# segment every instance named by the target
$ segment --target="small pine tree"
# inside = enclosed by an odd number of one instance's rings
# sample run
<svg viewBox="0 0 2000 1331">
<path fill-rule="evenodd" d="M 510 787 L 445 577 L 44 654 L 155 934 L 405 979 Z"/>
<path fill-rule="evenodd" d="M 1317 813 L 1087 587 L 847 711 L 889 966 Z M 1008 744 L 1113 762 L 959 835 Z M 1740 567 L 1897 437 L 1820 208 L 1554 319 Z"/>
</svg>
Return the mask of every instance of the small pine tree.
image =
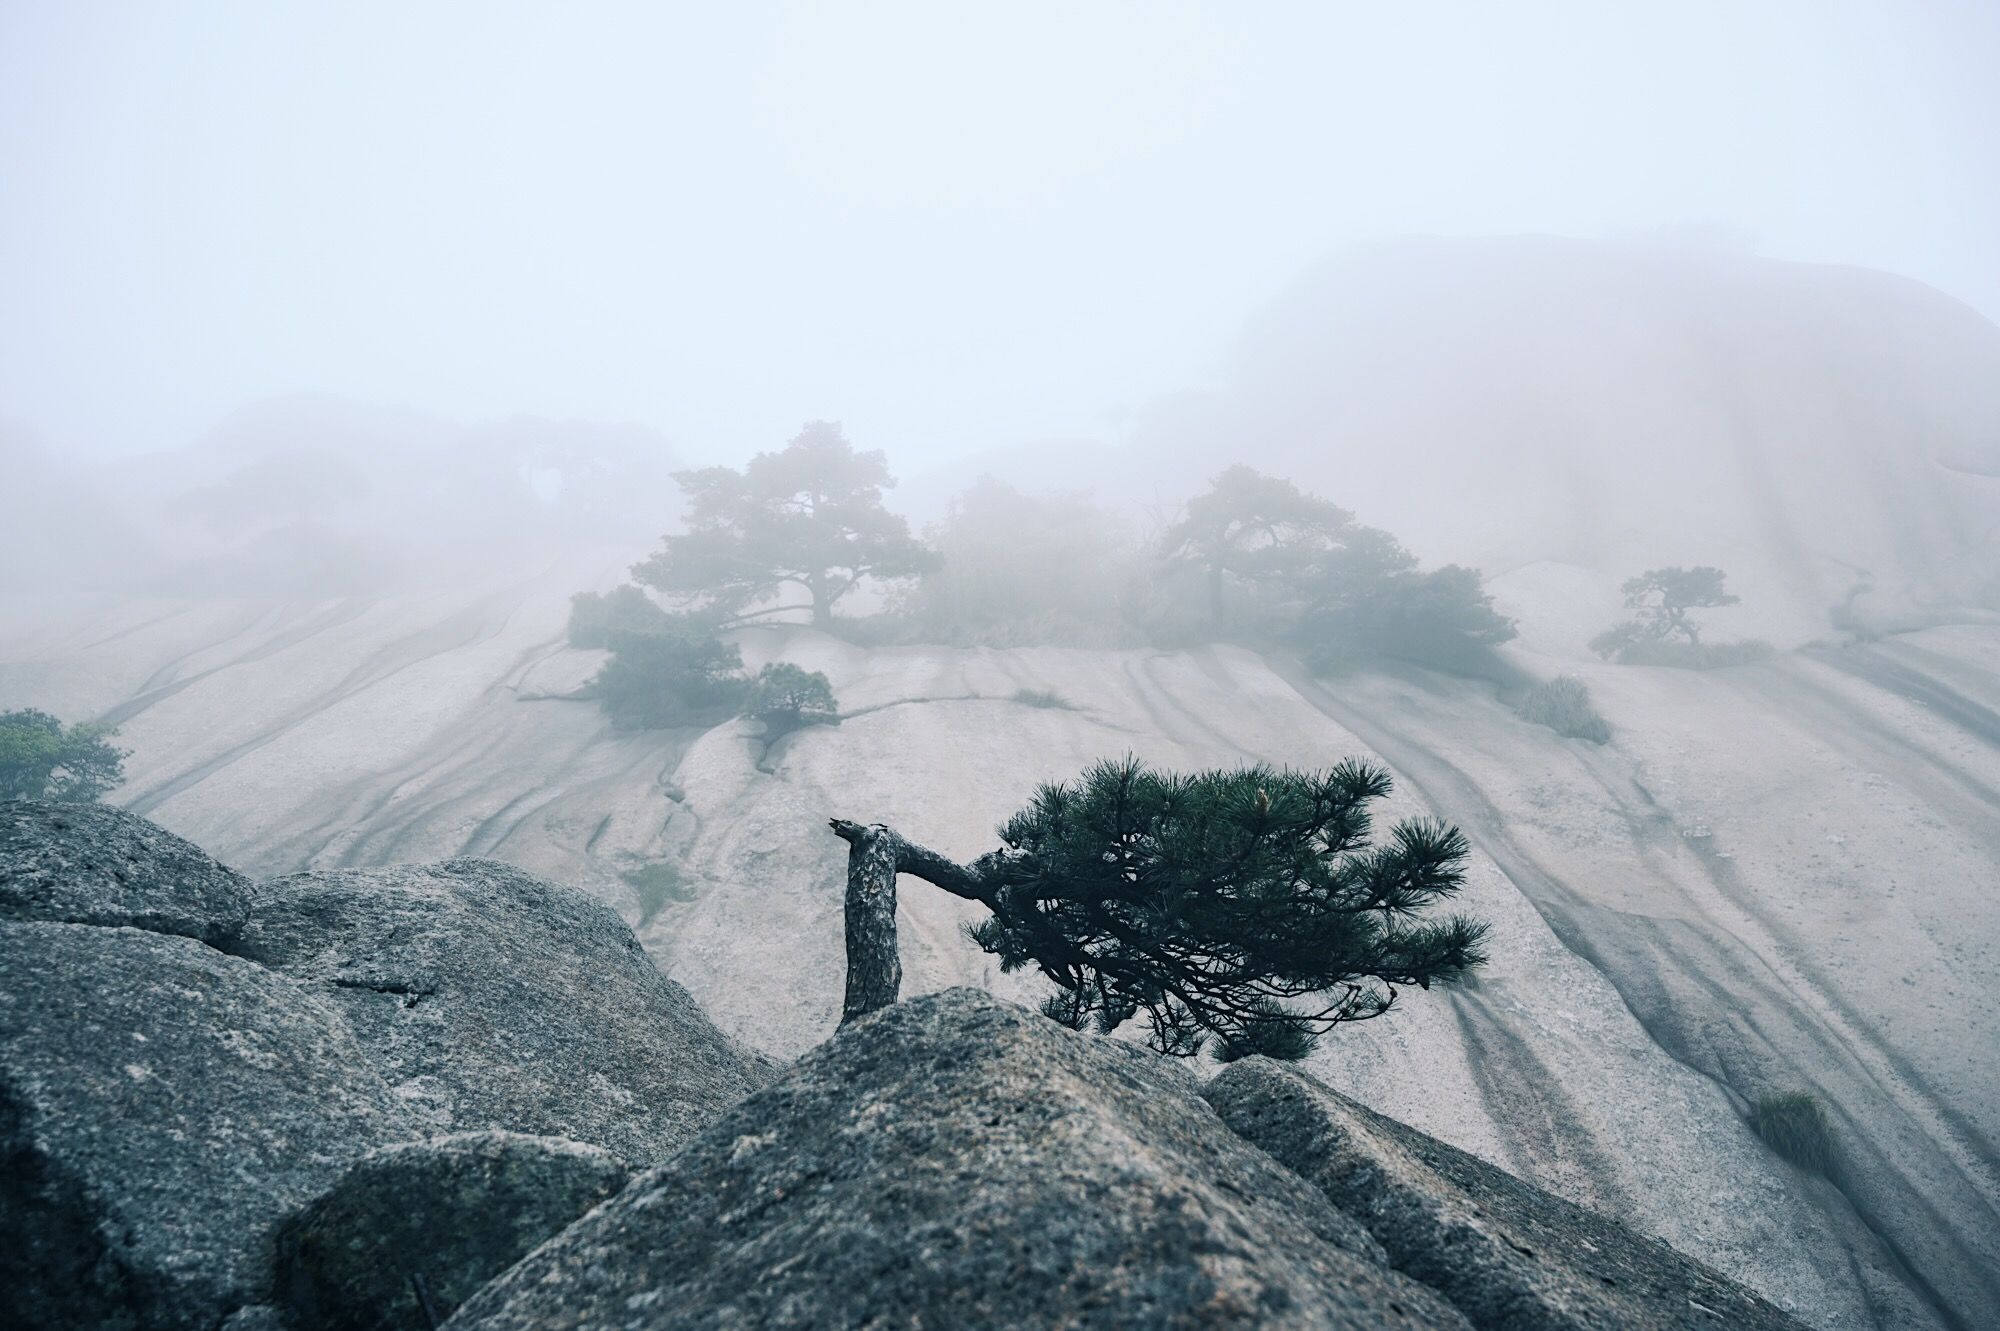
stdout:
<svg viewBox="0 0 2000 1331">
<path fill-rule="evenodd" d="M 1709 565 L 1689 568 L 1669 567 L 1649 570 L 1625 582 L 1621 589 L 1625 607 L 1638 612 L 1629 620 L 1603 632 L 1590 642 L 1591 649 L 1607 659 L 1627 660 L 1642 652 L 1647 644 L 1678 640 L 1691 652 L 1699 653 L 1702 647 L 1699 627 L 1689 612 L 1696 609 L 1725 607 L 1739 603 L 1740 598 L 1724 590 L 1725 572 Z"/>
<path fill-rule="evenodd" d="M 1389 1012 L 1403 986 L 1456 981 L 1484 962 L 1485 926 L 1461 916 L 1417 918 L 1460 889 L 1468 846 L 1457 829 L 1428 820 L 1399 824 L 1382 843 L 1370 845 L 1371 805 L 1390 791 L 1390 777 L 1378 767 L 1349 760 L 1321 774 L 1254 768 L 1183 775 L 1159 773 L 1130 758 L 1096 765 L 1076 782 L 1044 786 L 999 832 L 1002 848 L 963 866 L 881 827 L 834 820 L 833 831 L 850 843 L 847 932 L 849 957 L 846 1021 L 893 1002 L 900 982 L 894 926 L 896 874 L 907 873 L 983 905 L 991 912 L 969 934 L 1008 970 L 1032 965 L 1058 987 L 1043 1010 L 1065 1025 L 1111 1031 L 1143 1013 L 1154 1049 L 1185 1057 L 1208 1047 L 1224 1060 L 1253 1053 L 1297 1059 L 1333 1026 Z"/>
<path fill-rule="evenodd" d="M 765 665 L 751 683 L 743 711 L 745 715 L 764 722 L 767 737 L 772 740 L 806 726 L 838 723 L 838 706 L 829 681 L 822 672 L 809 672 L 791 662 L 778 662 Z"/>
</svg>

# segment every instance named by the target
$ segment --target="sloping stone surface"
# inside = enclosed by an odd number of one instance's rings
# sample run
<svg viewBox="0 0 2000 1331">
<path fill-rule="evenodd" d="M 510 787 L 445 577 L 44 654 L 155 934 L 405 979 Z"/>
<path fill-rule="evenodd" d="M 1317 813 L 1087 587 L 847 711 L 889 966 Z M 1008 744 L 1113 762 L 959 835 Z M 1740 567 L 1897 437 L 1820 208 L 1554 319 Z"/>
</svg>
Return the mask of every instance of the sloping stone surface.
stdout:
<svg viewBox="0 0 2000 1331">
<path fill-rule="evenodd" d="M 1802 1331 L 1803 1324 L 1695 1261 L 1612 1221 L 1530 1186 L 1496 1167 L 1356 1104 L 1291 1067 L 1257 1057 L 1231 1065 L 1202 1090 L 1227 1125 L 1317 1186 L 1336 1207 L 1365 1223 L 1396 1269 L 1442 1293 L 1479 1331 L 1722 1331 Z"/>
<path fill-rule="evenodd" d="M 268 1233 L 277 1219 L 324 1189 L 366 1145 L 411 1131 L 402 1107 L 365 1060 L 337 1011 L 283 978 L 190 939 L 125 928 L 34 922 L 0 924 L 0 1283 L 10 1327 L 213 1328 L 231 1309 L 258 1298 L 266 1281 Z"/>
<path fill-rule="evenodd" d="M 574 1328 L 948 1328 L 1131 1327 L 1464 1328 L 1463 1319 L 1429 1292 L 1385 1268 L 1379 1246 L 1312 1188 L 1222 1127 L 1186 1075 L 1132 1046 L 1078 1035 L 976 991 L 956 990 L 903 1003 L 855 1024 L 727 1115 L 668 1162 L 647 1173 L 473 1297 L 449 1322 L 456 1331 Z"/>
<path fill-rule="evenodd" d="M 136 815 L 102 805 L 0 800 L 0 918 L 134 927 L 226 945 L 242 927 L 252 890 L 249 880 L 220 864 L 199 848 Z"/>
<path fill-rule="evenodd" d="M 717 1030 L 682 988 L 661 973 L 614 910 L 597 900 L 491 860 L 457 859 L 434 865 L 303 873 L 263 884 L 237 948 L 242 954 L 323 992 L 344 1011 L 368 1059 L 435 1132 L 489 1128 L 572 1139 L 606 1148 L 628 1163 L 650 1163 L 665 1156 L 767 1078 L 764 1069 Z"/>
<path fill-rule="evenodd" d="M 369 1154 L 312 1204 L 282 1225 L 277 1234 L 274 1285 L 294 1331 L 423 1331 L 427 1325 L 416 1281 L 438 1316 L 447 1316 L 479 1287 L 622 1186 L 629 1171 L 605 1150 L 571 1141 L 489 1130 L 387 1147 Z"/>
</svg>

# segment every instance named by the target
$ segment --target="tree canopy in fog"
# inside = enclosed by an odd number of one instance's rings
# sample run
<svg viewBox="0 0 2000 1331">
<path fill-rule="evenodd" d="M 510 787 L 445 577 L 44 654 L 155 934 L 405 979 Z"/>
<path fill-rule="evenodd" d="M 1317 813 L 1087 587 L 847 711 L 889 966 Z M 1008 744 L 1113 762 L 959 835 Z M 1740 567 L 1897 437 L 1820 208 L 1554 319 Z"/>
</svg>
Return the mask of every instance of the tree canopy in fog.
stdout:
<svg viewBox="0 0 2000 1331">
<path fill-rule="evenodd" d="M 1211 624 L 1220 629 L 1229 619 L 1228 590 L 1233 582 L 1264 590 L 1298 581 L 1305 569 L 1332 548 L 1342 546 L 1355 527 L 1354 515 L 1325 499 L 1303 492 L 1293 483 L 1238 464 L 1215 477 L 1207 491 L 1190 499 L 1162 538 L 1166 559 L 1194 566 L 1202 574 Z"/>
<path fill-rule="evenodd" d="M 893 580 L 917 576 L 932 565 L 930 554 L 911 534 L 904 519 L 885 509 L 881 494 L 895 484 L 881 451 L 857 452 L 834 422 L 814 421 L 782 450 L 757 454 L 742 471 L 720 466 L 675 473 L 689 503 L 685 532 L 664 537 L 660 550 L 633 568 L 634 579 L 687 608 L 701 608 L 731 619 L 778 613 L 788 606 L 752 608 L 792 583 L 804 588 L 815 626 L 828 627 L 836 604 L 866 578 Z"/>
<path fill-rule="evenodd" d="M 925 536 L 938 558 L 900 604 L 916 631 L 943 641 L 1004 645 L 1044 642 L 1095 644 L 1123 640 L 1124 599 L 1132 582 L 1140 577 L 1132 536 L 1118 518 L 1080 495 L 1027 493 L 993 476 L 984 476 L 952 501 L 947 518 L 926 528 Z"/>
<path fill-rule="evenodd" d="M 1190 500 L 1161 543 L 1167 567 L 1191 570 L 1200 576 L 1210 632 L 1255 643 L 1280 643 L 1303 651 L 1309 663 L 1324 668 L 1388 656 L 1456 669 L 1481 650 L 1514 637 L 1513 623 L 1494 608 L 1478 571 L 1455 565 L 1421 571 L 1418 559 L 1388 532 L 1360 523 L 1351 512 L 1292 483 L 1239 464 L 1216 476 L 1207 491 Z"/>
<path fill-rule="evenodd" d="M 1624 664 L 1663 665 L 1697 668 L 1738 664 L 1769 654 L 1769 645 L 1751 640 L 1717 644 L 1703 641 L 1700 626 L 1690 611 L 1735 606 L 1741 598 L 1725 590 L 1725 572 L 1713 566 L 1654 568 L 1627 580 L 1621 588 L 1625 606 L 1635 612 L 1631 618 L 1597 635 L 1588 645 L 1601 656 Z"/>
</svg>

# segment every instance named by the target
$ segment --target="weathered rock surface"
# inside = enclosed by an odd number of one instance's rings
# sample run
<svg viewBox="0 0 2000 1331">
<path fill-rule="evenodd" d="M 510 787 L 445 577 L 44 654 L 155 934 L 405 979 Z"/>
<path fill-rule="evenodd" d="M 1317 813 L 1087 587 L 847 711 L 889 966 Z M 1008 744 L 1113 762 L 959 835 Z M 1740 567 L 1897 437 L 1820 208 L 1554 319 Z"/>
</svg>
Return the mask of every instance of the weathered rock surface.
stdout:
<svg viewBox="0 0 2000 1331">
<path fill-rule="evenodd" d="M 438 1317 L 447 1316 L 479 1287 L 622 1186 L 629 1171 L 605 1150 L 572 1141 L 489 1130 L 397 1145 L 368 1154 L 310 1206 L 281 1225 L 275 1241 L 275 1288 L 294 1331 L 423 1331 L 427 1324 L 416 1283 Z"/>
<path fill-rule="evenodd" d="M 411 1134 L 404 1109 L 365 1060 L 337 1010 L 279 976 L 193 940 L 134 929 L 59 923 L 0 923 L 0 1285 L 12 1327 L 213 1328 L 231 1310 L 262 1295 L 269 1233 L 278 1218 L 318 1194 L 369 1143 Z"/>
<path fill-rule="evenodd" d="M 849 1027 L 690 1144 L 473 1297 L 449 1324 L 461 1331 L 618 1325 L 627 1328 L 891 1326 L 913 1328 L 1168 1327 L 1456 1328 L 1467 1324 L 1435 1295 L 1389 1269 L 1380 1246 L 1315 1190 L 1222 1126 L 1186 1074 L 1127 1044 L 1081 1036 L 977 991 L 957 990 L 904 1002 Z"/>
<path fill-rule="evenodd" d="M 135 815 L 102 805 L 0 800 L 0 918 L 132 927 L 225 945 L 242 927 L 253 887 L 249 880 L 220 864 L 196 846 Z"/>
<path fill-rule="evenodd" d="M 263 884 L 237 948 L 241 953 L 323 993 L 342 1009 L 369 1061 L 434 1132 L 491 1128 L 572 1139 L 604 1147 L 630 1163 L 652 1163 L 674 1149 L 765 1079 L 764 1068 L 717 1031 L 683 989 L 660 972 L 616 913 L 601 902 L 495 861 L 456 859 L 439 864 L 364 871 L 308 872 Z"/>
<path fill-rule="evenodd" d="M 1227 1125 L 1317 1186 L 1335 1206 L 1365 1224 L 1397 1270 L 1441 1293 L 1480 1331 L 1577 1331 L 1613 1327 L 1628 1331 L 1777 1331 L 1802 1325 L 1770 1304 L 1655 1240 L 1538 1189 L 1468 1154 L 1366 1109 L 1293 1068 L 1258 1057 L 1230 1066 L 1202 1090 Z"/>
</svg>

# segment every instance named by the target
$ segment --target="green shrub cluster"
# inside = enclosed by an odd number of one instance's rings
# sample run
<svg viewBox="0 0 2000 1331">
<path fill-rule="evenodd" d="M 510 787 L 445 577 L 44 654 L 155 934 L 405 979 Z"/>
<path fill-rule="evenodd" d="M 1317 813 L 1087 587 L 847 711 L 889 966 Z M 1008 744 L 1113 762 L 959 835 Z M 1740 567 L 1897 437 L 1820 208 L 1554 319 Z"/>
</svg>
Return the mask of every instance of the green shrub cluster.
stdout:
<svg viewBox="0 0 2000 1331">
<path fill-rule="evenodd" d="M 95 801 L 124 781 L 123 760 L 128 754 L 108 742 L 118 732 L 113 728 L 84 723 L 65 725 L 58 717 L 37 709 L 21 709 L 0 714 L 0 799 L 40 799 L 79 803 Z"/>
</svg>

